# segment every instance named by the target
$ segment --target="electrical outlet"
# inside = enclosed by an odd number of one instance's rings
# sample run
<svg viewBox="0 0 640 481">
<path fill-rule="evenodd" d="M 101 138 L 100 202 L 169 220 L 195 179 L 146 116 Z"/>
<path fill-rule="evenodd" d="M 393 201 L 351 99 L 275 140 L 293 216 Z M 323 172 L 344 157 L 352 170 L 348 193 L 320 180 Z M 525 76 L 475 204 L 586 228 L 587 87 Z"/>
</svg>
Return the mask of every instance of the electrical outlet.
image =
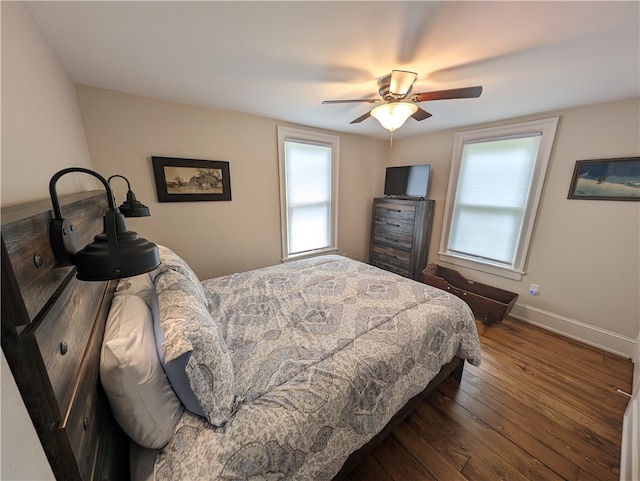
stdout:
<svg viewBox="0 0 640 481">
<path fill-rule="evenodd" d="M 535 284 L 532 284 L 530 285 L 529 294 L 535 296 L 539 295 L 539 285 Z"/>
</svg>

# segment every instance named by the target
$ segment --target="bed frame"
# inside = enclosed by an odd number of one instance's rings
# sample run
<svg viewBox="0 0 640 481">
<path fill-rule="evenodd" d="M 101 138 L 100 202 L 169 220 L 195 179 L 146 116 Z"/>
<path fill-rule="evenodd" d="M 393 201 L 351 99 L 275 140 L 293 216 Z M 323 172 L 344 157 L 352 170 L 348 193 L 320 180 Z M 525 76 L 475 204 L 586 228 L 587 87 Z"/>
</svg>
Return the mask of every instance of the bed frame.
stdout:
<svg viewBox="0 0 640 481">
<path fill-rule="evenodd" d="M 2 209 L 1 276 L 2 348 L 56 479 L 60 481 L 129 481 L 129 441 L 114 419 L 99 380 L 99 358 L 106 320 L 117 281 L 83 282 L 75 279 L 75 267 L 58 267 L 50 247 L 49 224 L 52 217 L 51 204 L 48 199 Z M 72 220 L 81 246 L 89 243 L 95 235 L 103 231 L 102 218 L 107 208 L 107 200 L 103 190 L 61 196 L 60 200 L 66 217 Z M 422 393 L 413 398 L 370 443 L 351 455 L 335 479 L 342 479 L 427 396 L 450 374 L 461 378 L 464 362 L 457 358 L 443 368 Z"/>
<path fill-rule="evenodd" d="M 57 267 L 50 245 L 49 224 L 52 216 L 50 199 L 2 209 L 2 253 L 1 262 L 2 348 L 56 479 L 60 481 L 119 481 L 128 479 L 128 440 L 113 418 L 108 402 L 99 382 L 99 357 L 106 319 L 116 282 L 84 282 L 76 280 L 74 267 Z M 107 208 L 107 200 L 104 190 L 62 196 L 65 216 L 72 220 L 82 246 L 90 242 L 94 235 L 103 231 L 102 218 Z"/>
</svg>

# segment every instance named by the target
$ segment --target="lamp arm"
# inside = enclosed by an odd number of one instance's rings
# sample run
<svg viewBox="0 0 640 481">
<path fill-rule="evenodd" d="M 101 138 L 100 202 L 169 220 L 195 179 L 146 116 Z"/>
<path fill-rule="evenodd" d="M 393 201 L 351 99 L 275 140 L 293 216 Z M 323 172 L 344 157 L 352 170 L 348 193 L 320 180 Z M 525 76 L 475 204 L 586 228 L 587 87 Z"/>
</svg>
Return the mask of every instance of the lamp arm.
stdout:
<svg viewBox="0 0 640 481">
<path fill-rule="evenodd" d="M 56 219 L 63 219 L 56 190 L 56 184 L 60 177 L 68 173 L 77 172 L 85 173 L 91 175 L 100 180 L 107 192 L 107 196 L 110 209 L 116 209 L 112 191 L 109 184 L 106 179 L 99 174 L 91 170 L 79 167 L 72 167 L 70 168 L 62 169 L 52 176 L 50 180 L 49 187 L 50 197 L 51 197 L 54 213 Z"/>
<path fill-rule="evenodd" d="M 77 237 L 72 224 L 68 219 L 63 218 L 56 189 L 56 183 L 62 176 L 68 173 L 75 172 L 86 173 L 95 177 L 102 183 L 106 190 L 109 207 L 109 211 L 116 212 L 115 203 L 111 189 L 107 181 L 97 173 L 87 169 L 79 167 L 73 167 L 59 170 L 51 179 L 49 185 L 49 190 L 54 213 L 54 217 L 51 221 L 50 230 L 50 237 L 55 258 L 60 266 L 66 266 L 73 265 L 73 261 L 72 257 L 80 250 Z"/>
<path fill-rule="evenodd" d="M 107 181 L 110 185 L 111 180 L 114 178 L 119 178 L 124 179 L 127 184 L 127 190 L 131 192 L 131 188 L 130 183 L 127 178 L 121 175 L 117 174 L 110 176 L 107 180 Z"/>
</svg>

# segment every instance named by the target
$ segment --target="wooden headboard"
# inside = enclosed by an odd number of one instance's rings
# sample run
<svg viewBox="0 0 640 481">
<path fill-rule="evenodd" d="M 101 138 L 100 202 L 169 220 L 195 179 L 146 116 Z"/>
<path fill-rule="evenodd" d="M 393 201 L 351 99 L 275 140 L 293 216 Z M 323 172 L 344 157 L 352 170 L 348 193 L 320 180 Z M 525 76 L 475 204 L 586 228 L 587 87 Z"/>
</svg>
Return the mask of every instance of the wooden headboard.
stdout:
<svg viewBox="0 0 640 481">
<path fill-rule="evenodd" d="M 2 348 L 57 481 L 120 481 L 129 479 L 128 440 L 115 421 L 99 380 L 99 360 L 106 319 L 117 281 L 83 282 L 75 279 L 75 267 L 57 267 L 49 242 L 49 224 L 52 217 L 51 201 L 47 200 L 3 208 L 1 214 L 1 296 Z M 91 242 L 94 235 L 103 231 L 102 218 L 107 208 L 106 194 L 103 190 L 61 196 L 60 201 L 65 217 L 71 220 L 81 245 Z"/>
</svg>

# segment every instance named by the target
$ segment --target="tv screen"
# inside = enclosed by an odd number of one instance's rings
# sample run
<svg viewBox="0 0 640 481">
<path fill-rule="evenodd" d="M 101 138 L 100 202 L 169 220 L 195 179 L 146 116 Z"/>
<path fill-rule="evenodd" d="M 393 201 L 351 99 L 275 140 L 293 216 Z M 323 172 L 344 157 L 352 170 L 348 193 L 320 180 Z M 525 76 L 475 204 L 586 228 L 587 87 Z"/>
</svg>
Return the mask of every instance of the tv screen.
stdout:
<svg viewBox="0 0 640 481">
<path fill-rule="evenodd" d="M 400 196 L 426 198 L 428 193 L 430 169 L 430 164 L 394 167 L 387 167 L 386 172 L 384 194 L 391 196 Z"/>
</svg>

